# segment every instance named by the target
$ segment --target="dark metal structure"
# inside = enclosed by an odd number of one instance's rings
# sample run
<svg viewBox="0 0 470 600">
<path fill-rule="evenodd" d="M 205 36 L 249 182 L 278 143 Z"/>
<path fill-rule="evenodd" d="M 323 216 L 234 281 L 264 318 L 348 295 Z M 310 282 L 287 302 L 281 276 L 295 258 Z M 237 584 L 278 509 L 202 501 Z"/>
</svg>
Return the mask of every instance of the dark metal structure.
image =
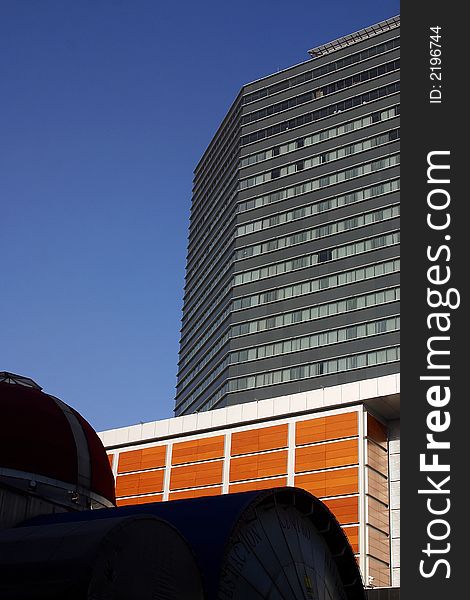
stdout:
<svg viewBox="0 0 470 600">
<path fill-rule="evenodd" d="M 206 600 L 219 600 L 365 600 L 364 591 L 357 563 L 344 533 L 334 517 L 324 504 L 306 491 L 295 488 L 278 488 L 269 490 L 134 506 L 38 517 L 26 523 L 29 531 L 55 524 L 69 525 L 124 516 L 152 515 L 169 522 L 187 540 L 201 571 Z"/>
<path fill-rule="evenodd" d="M 203 600 L 201 577 L 192 553 L 180 534 L 168 523 L 154 516 L 144 515 L 134 515 L 75 522 L 66 522 L 33 527 L 11 528 L 0 532 L 0 599 L 5 600 Z"/>
</svg>

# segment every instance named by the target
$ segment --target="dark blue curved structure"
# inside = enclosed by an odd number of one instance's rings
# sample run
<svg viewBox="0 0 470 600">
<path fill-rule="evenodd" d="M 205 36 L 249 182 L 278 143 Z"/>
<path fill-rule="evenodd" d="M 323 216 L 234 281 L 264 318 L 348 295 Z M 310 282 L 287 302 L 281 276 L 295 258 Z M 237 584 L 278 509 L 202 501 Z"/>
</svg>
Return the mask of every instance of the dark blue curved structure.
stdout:
<svg viewBox="0 0 470 600">
<path fill-rule="evenodd" d="M 79 522 L 70 521 L 54 522 L 38 526 L 8 528 L 0 531 L 0 599 L 5 600 L 116 600 L 152 599 L 159 600 L 205 600 L 200 571 L 191 549 L 176 528 L 164 520 L 152 515 L 121 515 L 115 513 L 112 518 L 87 520 Z"/>
<path fill-rule="evenodd" d="M 355 557 L 344 533 L 334 516 L 322 502 L 303 489 L 289 487 L 249 492 L 91 511 L 50 515 L 35 518 L 23 524 L 40 526 L 55 523 L 87 521 L 122 516 L 150 514 L 165 520 L 174 526 L 187 541 L 195 556 L 201 572 L 207 600 L 236 599 L 246 600 L 266 598 L 292 600 L 328 599 L 365 600 L 364 589 Z"/>
</svg>

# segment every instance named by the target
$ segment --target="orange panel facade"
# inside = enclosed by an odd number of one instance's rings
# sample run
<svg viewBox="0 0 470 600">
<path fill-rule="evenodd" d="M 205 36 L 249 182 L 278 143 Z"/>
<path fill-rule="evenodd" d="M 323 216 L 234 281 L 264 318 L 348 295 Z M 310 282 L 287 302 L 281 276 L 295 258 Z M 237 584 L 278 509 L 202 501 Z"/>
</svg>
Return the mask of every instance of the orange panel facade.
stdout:
<svg viewBox="0 0 470 600">
<path fill-rule="evenodd" d="M 354 552 L 357 553 L 359 552 L 359 527 L 355 526 L 351 526 L 353 527 L 347 527 L 343 528 L 344 533 L 345 533 Z"/>
<path fill-rule="evenodd" d="M 120 473 L 133 472 L 141 470 L 141 466 L 142 450 L 138 449 L 139 450 L 134 450 L 120 453 L 119 458 L 117 471 Z"/>
<path fill-rule="evenodd" d="M 358 436 L 358 416 L 356 412 L 354 412 L 322 417 L 296 422 L 296 445 L 301 445 L 347 437 Z"/>
<path fill-rule="evenodd" d="M 116 496 L 130 496 L 142 494 L 149 494 L 163 491 L 164 470 L 159 470 L 157 471 L 148 471 L 140 473 L 135 473 L 127 475 L 118 475 L 116 482 Z"/>
<path fill-rule="evenodd" d="M 222 483 L 223 460 L 174 467 L 171 469 L 170 488 L 171 490 L 212 485 Z"/>
<path fill-rule="evenodd" d="M 209 496 L 214 496 L 222 494 L 222 489 L 219 485 L 218 487 L 204 488 L 174 492 L 169 493 L 169 500 L 175 500 L 191 498 Z"/>
<path fill-rule="evenodd" d="M 189 441 L 174 443 L 172 451 L 172 464 L 175 465 L 186 463 L 202 461 L 224 457 L 224 436 L 217 436 L 209 438 L 202 438 Z"/>
<path fill-rule="evenodd" d="M 331 471 L 325 471 L 295 476 L 294 485 L 301 487 L 309 491 L 314 495 L 319 497 L 323 497 L 359 493 L 359 485 L 358 468 L 339 469 Z"/>
<path fill-rule="evenodd" d="M 156 502 L 160 502 L 164 499 L 162 494 L 151 494 L 153 495 L 139 497 L 118 499 L 117 502 L 117 506 L 139 505 Z"/>
<path fill-rule="evenodd" d="M 288 426 L 285 424 L 255 429 L 233 433 L 231 443 L 231 455 L 235 456 L 239 455 L 283 448 L 287 447 L 288 439 Z"/>
<path fill-rule="evenodd" d="M 268 477 L 279 475 L 287 474 L 287 451 L 282 451 L 263 453 L 263 454 L 232 458 L 230 465 L 230 482 Z"/>
<path fill-rule="evenodd" d="M 116 504 L 118 507 L 123 506 L 136 505 L 138 504 L 140 499 L 139 497 L 134 497 L 136 498 L 130 498 L 118 499 L 116 500 Z"/>
<path fill-rule="evenodd" d="M 335 515 L 340 524 L 358 523 L 359 519 L 359 500 L 358 496 L 351 496 L 349 497 L 324 500 L 324 502 Z"/>
<path fill-rule="evenodd" d="M 117 471 L 116 484 L 117 505 L 122 506 L 216 495 L 266 489 L 279 486 L 294 485 L 308 491 L 325 502 L 343 528 L 366 573 L 373 572 L 377 582 L 386 582 L 390 568 L 388 473 L 387 428 L 364 410 L 352 409 L 334 414 L 320 413 L 316 416 L 291 418 L 280 424 L 243 426 L 242 430 L 226 425 L 212 434 L 202 433 L 199 438 L 192 432 L 189 440 L 182 434 L 173 438 L 170 453 L 167 444 L 142 448 L 135 445 L 128 449 L 112 448 L 108 459 Z M 359 525 L 363 528 L 364 547 L 359 548 Z M 363 469 L 360 479 L 359 468 Z"/>
<path fill-rule="evenodd" d="M 243 492 L 247 491 L 269 489 L 269 488 L 285 486 L 287 485 L 287 477 L 280 477 L 266 480 L 245 482 L 232 484 L 229 487 L 229 493 Z"/>
<path fill-rule="evenodd" d="M 358 439 L 347 440 L 297 448 L 296 452 L 295 469 L 297 473 L 305 471 L 310 471 L 354 464 L 358 463 Z"/>
<path fill-rule="evenodd" d="M 119 456 L 118 473 L 124 473 L 157 468 L 164 467 L 166 460 L 166 446 L 156 446 L 154 447 L 144 448 L 144 449 L 121 452 Z"/>
</svg>

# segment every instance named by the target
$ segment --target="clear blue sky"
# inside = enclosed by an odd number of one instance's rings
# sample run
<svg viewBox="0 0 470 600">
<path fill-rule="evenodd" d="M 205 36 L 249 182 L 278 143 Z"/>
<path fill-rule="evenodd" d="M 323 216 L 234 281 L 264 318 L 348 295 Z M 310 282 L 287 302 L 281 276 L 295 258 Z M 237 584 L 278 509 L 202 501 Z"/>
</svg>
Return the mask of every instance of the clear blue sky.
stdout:
<svg viewBox="0 0 470 600">
<path fill-rule="evenodd" d="M 158 0 L 0 0 L 0 249 L 1 265 L 0 300 L 0 368 L 33 377 L 44 389 L 77 408 L 99 430 L 172 416 L 193 168 L 242 84 L 308 59 L 307 49 L 399 13 L 399 2 L 393 0 L 316 2 L 300 0 L 165 2 Z"/>
</svg>

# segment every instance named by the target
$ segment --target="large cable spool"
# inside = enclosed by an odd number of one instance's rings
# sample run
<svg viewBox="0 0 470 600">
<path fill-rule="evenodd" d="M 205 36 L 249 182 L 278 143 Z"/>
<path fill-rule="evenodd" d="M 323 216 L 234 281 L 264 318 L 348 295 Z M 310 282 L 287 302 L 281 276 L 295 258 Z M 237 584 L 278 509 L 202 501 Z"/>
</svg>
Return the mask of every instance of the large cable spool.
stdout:
<svg viewBox="0 0 470 600">
<path fill-rule="evenodd" d="M 276 488 L 267 490 L 125 507 L 82 513 L 55 515 L 36 518 L 32 522 L 37 524 L 57 520 L 79 520 L 90 514 L 97 519 L 107 518 L 115 514 L 126 515 L 153 514 L 171 522 L 190 544 L 200 567 L 207 600 L 365 600 L 364 589 L 356 559 L 344 533 L 333 515 L 322 502 L 304 490 L 296 488 Z"/>
<path fill-rule="evenodd" d="M 36 526 L 7 529 L 0 532 L 0 599 L 5 600 L 203 600 L 201 577 L 192 553 L 186 542 L 173 526 L 163 520 L 151 515 L 135 515 L 75 522 L 66 522 Z"/>
</svg>

